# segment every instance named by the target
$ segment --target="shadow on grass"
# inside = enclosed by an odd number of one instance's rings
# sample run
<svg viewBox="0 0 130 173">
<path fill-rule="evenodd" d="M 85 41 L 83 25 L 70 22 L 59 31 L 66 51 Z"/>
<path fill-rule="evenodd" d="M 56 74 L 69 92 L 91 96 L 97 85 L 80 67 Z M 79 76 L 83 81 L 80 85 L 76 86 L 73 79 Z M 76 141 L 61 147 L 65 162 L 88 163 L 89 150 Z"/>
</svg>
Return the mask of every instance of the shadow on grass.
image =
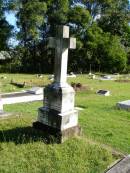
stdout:
<svg viewBox="0 0 130 173">
<path fill-rule="evenodd" d="M 46 144 L 59 143 L 57 137 L 56 137 L 49 135 L 48 134 L 46 131 L 44 132 L 37 130 L 32 127 L 28 127 L 30 126 L 26 127 L 17 127 L 13 129 L 5 130 L 0 130 L 0 142 L 13 142 L 17 145 L 19 144 L 23 144 L 35 142 L 40 141 L 45 143 Z"/>
<path fill-rule="evenodd" d="M 81 105 L 76 105 L 77 107 L 85 109 L 89 107 Z"/>
</svg>

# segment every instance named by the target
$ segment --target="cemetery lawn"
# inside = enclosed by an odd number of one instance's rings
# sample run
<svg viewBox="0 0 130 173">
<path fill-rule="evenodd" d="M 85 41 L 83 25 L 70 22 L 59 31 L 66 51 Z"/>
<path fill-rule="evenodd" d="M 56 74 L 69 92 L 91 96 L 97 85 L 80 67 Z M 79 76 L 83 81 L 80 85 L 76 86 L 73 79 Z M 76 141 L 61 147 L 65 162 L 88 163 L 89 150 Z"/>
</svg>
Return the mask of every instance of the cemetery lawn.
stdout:
<svg viewBox="0 0 130 173">
<path fill-rule="evenodd" d="M 27 103 L 11 105 L 4 105 L 4 110 L 11 112 L 15 112 L 15 115 L 7 119 L 0 120 L 0 173 L 101 173 L 112 163 L 123 155 L 126 155 L 130 153 L 130 112 L 119 110 L 115 107 L 117 102 L 130 99 L 130 83 L 121 83 L 113 81 L 102 81 L 89 79 L 87 75 L 81 75 L 76 78 L 69 79 L 69 82 L 81 83 L 86 86 L 86 90 L 76 92 L 76 107 L 81 107 L 85 110 L 80 111 L 79 122 L 84 134 L 81 136 L 67 141 L 62 144 L 58 144 L 54 143 L 48 144 L 46 140 L 42 135 L 32 128 L 32 123 L 37 119 L 37 108 L 42 106 L 42 102 Z M 7 79 L 0 79 L 2 92 L 6 92 L 13 91 L 12 86 L 8 84 L 12 76 L 16 82 L 23 82 L 23 80 L 30 81 L 40 86 L 46 85 L 49 81 L 47 76 L 43 76 L 43 79 L 38 79 L 33 75 L 22 75 L 5 74 L 1 74 L 7 76 Z M 111 96 L 107 97 L 97 95 L 96 91 L 100 89 L 111 90 Z M 20 90 L 16 86 L 14 90 Z"/>
</svg>

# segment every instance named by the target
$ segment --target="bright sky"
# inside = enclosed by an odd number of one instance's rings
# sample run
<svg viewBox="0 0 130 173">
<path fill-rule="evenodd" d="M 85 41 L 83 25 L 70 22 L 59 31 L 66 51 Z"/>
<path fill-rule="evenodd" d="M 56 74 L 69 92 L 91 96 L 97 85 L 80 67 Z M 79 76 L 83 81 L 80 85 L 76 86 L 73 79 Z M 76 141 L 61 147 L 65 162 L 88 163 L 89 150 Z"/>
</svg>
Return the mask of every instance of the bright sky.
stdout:
<svg viewBox="0 0 130 173">
<path fill-rule="evenodd" d="M 6 17 L 6 20 L 12 25 L 16 26 L 16 21 L 15 14 L 10 12 L 11 13 L 5 13 Z"/>
</svg>

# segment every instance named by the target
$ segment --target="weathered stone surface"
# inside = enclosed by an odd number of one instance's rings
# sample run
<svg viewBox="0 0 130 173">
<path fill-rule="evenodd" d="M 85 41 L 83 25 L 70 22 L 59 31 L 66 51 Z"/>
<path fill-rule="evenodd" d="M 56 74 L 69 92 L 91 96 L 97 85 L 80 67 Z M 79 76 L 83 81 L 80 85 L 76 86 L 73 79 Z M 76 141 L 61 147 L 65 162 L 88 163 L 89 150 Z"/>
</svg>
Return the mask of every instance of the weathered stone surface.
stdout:
<svg viewBox="0 0 130 173">
<path fill-rule="evenodd" d="M 55 50 L 55 56 L 54 77 L 54 82 L 46 87 L 45 86 L 44 93 L 44 107 L 39 108 L 38 113 L 38 117 L 37 121 L 38 121 L 34 126 L 37 124 L 43 125 L 43 129 L 45 127 L 51 128 L 57 130 L 62 134 L 62 137 L 64 133 L 64 138 L 66 135 L 66 138 L 70 136 L 70 134 L 77 134 L 78 121 L 78 111 L 74 108 L 74 104 L 75 98 L 74 100 L 75 93 L 74 89 L 66 82 L 67 77 L 67 73 L 68 53 L 68 49 L 75 49 L 76 47 L 76 39 L 74 38 L 69 38 L 69 27 L 67 26 L 58 26 L 57 31 L 56 38 L 52 38 L 52 37 L 48 39 L 49 45 L 50 48 L 54 48 Z M 78 133 L 80 130 L 80 128 L 78 128 Z"/>
<path fill-rule="evenodd" d="M 128 156 L 121 160 L 111 168 L 107 171 L 104 173 L 130 173 L 130 155 L 128 155 Z"/>
<path fill-rule="evenodd" d="M 48 40 L 48 47 L 50 48 L 54 48 L 55 50 L 55 59 L 54 74 L 54 81 L 58 83 L 60 83 L 60 85 L 62 85 L 66 84 L 67 69 L 68 55 L 68 49 L 75 49 L 76 47 L 76 39 L 74 38 L 69 38 L 69 27 L 67 26 L 59 26 L 58 25 L 57 30 L 56 38 L 50 37 Z"/>
<path fill-rule="evenodd" d="M 130 100 L 126 100 L 126 101 L 119 102 L 116 104 L 119 109 L 124 109 L 128 111 L 130 111 Z"/>
<path fill-rule="evenodd" d="M 47 109 L 53 109 L 58 111 L 62 113 L 63 112 L 68 111 L 72 111 L 74 108 L 74 100 L 75 92 L 73 88 L 71 86 L 67 85 L 65 86 L 67 87 L 61 87 L 57 85 L 54 82 L 54 84 L 47 86 L 44 91 L 44 106 L 47 107 L 49 108 Z"/>
<path fill-rule="evenodd" d="M 82 132 L 80 126 L 75 126 L 62 131 L 58 129 L 47 125 L 39 122 L 37 121 L 38 122 L 34 122 L 33 125 L 34 128 L 43 132 L 43 135 L 47 136 L 47 137 L 52 139 L 52 135 L 54 137 L 52 142 L 51 140 L 50 142 L 64 143 L 63 142 L 69 138 L 74 137 L 81 135 Z"/>
<path fill-rule="evenodd" d="M 58 111 L 51 109 L 49 109 L 45 107 L 41 107 L 40 109 L 39 107 L 38 118 L 38 122 L 40 122 L 49 126 L 52 127 L 56 128 L 62 131 L 71 127 L 79 125 L 78 124 L 78 111 L 76 110 L 66 112 L 62 113 L 61 113 Z"/>
</svg>

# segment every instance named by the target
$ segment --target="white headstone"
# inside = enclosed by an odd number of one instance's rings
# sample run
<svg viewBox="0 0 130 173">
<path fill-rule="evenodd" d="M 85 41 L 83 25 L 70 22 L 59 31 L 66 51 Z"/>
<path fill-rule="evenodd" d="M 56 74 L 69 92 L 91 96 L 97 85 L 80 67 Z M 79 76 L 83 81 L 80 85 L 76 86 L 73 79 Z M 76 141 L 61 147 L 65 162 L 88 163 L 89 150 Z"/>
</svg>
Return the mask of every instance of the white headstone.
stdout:
<svg viewBox="0 0 130 173">
<path fill-rule="evenodd" d="M 67 77 L 72 78 L 76 78 L 76 76 L 72 71 L 71 73 L 67 75 Z"/>
<path fill-rule="evenodd" d="M 113 80 L 112 76 L 108 75 L 105 75 L 101 77 L 100 80 Z"/>
</svg>

